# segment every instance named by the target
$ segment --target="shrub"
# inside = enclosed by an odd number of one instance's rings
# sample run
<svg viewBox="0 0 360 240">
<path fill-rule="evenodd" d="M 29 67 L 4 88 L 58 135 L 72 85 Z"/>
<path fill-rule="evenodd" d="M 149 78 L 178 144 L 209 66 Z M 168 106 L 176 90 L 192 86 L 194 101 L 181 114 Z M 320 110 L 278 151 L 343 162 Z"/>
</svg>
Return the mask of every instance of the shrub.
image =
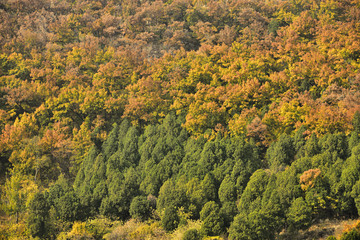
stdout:
<svg viewBox="0 0 360 240">
<path fill-rule="evenodd" d="M 190 229 L 188 230 L 184 233 L 184 234 L 182 238 L 182 240 L 198 240 L 200 239 L 200 235 L 197 229 Z"/>
<path fill-rule="evenodd" d="M 353 229 L 349 232 L 345 233 L 341 236 L 340 240 L 360 240 L 360 233 L 355 229 Z"/>
</svg>

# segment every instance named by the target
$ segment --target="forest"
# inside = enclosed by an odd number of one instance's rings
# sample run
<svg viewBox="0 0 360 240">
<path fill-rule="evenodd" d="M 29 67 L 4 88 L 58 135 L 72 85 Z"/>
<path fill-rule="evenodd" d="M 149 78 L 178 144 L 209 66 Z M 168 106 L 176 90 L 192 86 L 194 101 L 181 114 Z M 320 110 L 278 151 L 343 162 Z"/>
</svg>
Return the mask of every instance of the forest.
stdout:
<svg viewBox="0 0 360 240">
<path fill-rule="evenodd" d="M 360 238 L 360 0 L 0 0 L 0 239 L 75 239 L 174 239 L 183 240 L 220 239 L 224 240 L 293 239 L 316 224 L 328 221 L 349 219 L 356 222 L 340 233 L 330 232 L 321 238 L 331 240 L 355 240 Z"/>
</svg>

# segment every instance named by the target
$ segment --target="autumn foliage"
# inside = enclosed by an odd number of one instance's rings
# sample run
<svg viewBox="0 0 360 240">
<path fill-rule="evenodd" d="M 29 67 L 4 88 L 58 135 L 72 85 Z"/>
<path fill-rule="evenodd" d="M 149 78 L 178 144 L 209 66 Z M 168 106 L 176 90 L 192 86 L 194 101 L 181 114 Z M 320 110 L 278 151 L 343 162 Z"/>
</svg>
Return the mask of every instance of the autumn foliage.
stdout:
<svg viewBox="0 0 360 240">
<path fill-rule="evenodd" d="M 156 194 L 172 173 L 180 169 L 170 164 L 176 157 L 186 173 L 192 167 L 191 159 L 207 165 L 208 169 L 196 170 L 200 182 L 210 173 L 223 181 L 225 169 L 214 171 L 224 153 L 217 151 L 219 145 L 205 144 L 218 139 L 241 139 L 244 150 L 248 144 L 258 149 L 248 156 L 240 151 L 236 152 L 239 159 L 262 159 L 258 162 L 249 161 L 246 166 L 237 165 L 239 176 L 237 193 L 239 199 L 253 171 L 260 168 L 269 168 L 273 171 L 282 171 L 300 157 L 313 157 L 334 144 L 339 148 L 349 145 L 348 152 L 324 157 L 332 164 L 338 163 L 337 156 L 345 161 L 358 142 L 359 133 L 360 91 L 360 0 L 230 0 L 226 1 L 208 0 L 101 0 L 2 0 L 0 4 L 0 180 L 2 188 L 1 197 L 16 202 L 6 210 L 9 200 L 4 200 L 1 214 L 7 218 L 15 215 L 19 226 L 7 237 L 24 236 L 29 233 L 24 226 L 29 206 L 37 211 L 37 204 L 30 204 L 32 198 L 42 200 L 46 197 L 34 194 L 50 188 L 62 175 L 71 185 L 83 170 L 83 163 L 92 153 L 101 171 L 91 183 L 105 182 L 107 167 L 100 162 L 115 154 L 99 155 L 115 124 L 127 121 L 127 128 L 134 128 L 129 136 L 116 136 L 121 143 L 115 148 L 121 150 L 113 162 L 114 166 L 141 168 L 139 172 L 152 169 L 154 173 L 139 184 L 132 177 L 132 171 L 113 174 L 120 181 L 127 179 L 130 185 L 143 184 L 140 190 L 150 194 Z M 299 185 L 303 195 L 288 203 L 292 210 L 292 226 L 308 226 L 296 222 L 297 207 L 305 208 L 304 201 L 310 202 L 310 191 L 325 202 L 317 202 L 313 199 L 312 206 L 319 214 L 333 203 L 321 188 L 324 181 L 341 176 L 352 181 L 350 185 L 338 185 L 334 192 L 345 191 L 342 216 L 349 216 L 358 200 L 349 197 L 356 180 L 350 172 L 328 174 L 314 163 L 311 169 L 302 169 Z M 107 200 L 100 199 L 101 194 L 81 204 L 87 207 L 97 206 L 94 211 L 109 214 L 111 203 L 119 204 L 116 212 L 128 217 L 129 201 L 123 206 L 114 196 L 125 193 L 113 187 Z M 152 128 L 165 123 L 170 115 L 175 117 L 182 137 L 177 133 L 179 146 L 162 147 L 155 135 L 160 134 L 163 138 L 166 131 Z M 265 220 L 269 213 L 264 207 L 258 215 L 240 216 L 235 223 L 240 228 L 251 222 L 260 227 L 261 215 Z M 185 145 L 185 135 L 202 146 L 191 152 Z M 227 215 L 234 206 L 225 200 L 217 207 Z M 169 149 L 176 151 L 155 171 L 157 165 Z M 208 233 L 223 233 L 232 221 L 228 220 L 222 230 L 203 230 Z M 192 205 L 199 216 L 202 195 Z M 65 222 L 63 227 L 42 237 L 55 238 L 54 232 L 66 229 Z M 169 174 L 162 179 L 156 178 L 159 169 Z M 154 152 L 137 159 L 140 153 L 155 148 Z M 75 194 L 61 196 L 65 199 L 76 202 Z M 55 210 L 50 210 L 53 215 L 44 215 L 44 219 L 56 218 Z M 176 215 L 178 210 L 168 208 L 163 210 Z M 136 205 L 149 204 L 143 197 Z M 330 143 L 313 143 L 326 138 Z M 340 139 L 350 138 L 342 145 Z M 129 152 L 123 151 L 125 145 L 129 148 Z"/>
</svg>

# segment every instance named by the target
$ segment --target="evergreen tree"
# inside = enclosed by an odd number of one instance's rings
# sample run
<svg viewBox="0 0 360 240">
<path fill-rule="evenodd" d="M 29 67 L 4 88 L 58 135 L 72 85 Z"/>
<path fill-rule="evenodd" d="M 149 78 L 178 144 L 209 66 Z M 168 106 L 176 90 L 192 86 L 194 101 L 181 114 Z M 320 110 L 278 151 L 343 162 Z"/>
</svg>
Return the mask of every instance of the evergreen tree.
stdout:
<svg viewBox="0 0 360 240">
<path fill-rule="evenodd" d="M 34 237 L 44 238 L 48 238 L 50 236 L 51 228 L 49 222 L 49 210 L 50 208 L 44 196 L 44 194 L 39 192 L 40 193 L 36 193 L 34 197 L 29 204 L 29 215 L 27 221 L 27 226 L 29 230 L 31 235 Z"/>
<path fill-rule="evenodd" d="M 80 204 L 80 201 L 73 190 L 68 192 L 67 192 L 61 197 L 60 197 L 58 202 L 55 208 L 57 209 L 58 215 L 59 218 L 64 221 L 73 222 L 76 220 L 81 220 L 82 218 L 82 208 Z"/>
<path fill-rule="evenodd" d="M 76 220 L 81 220 L 84 216 L 83 211 L 80 201 L 73 188 L 64 177 L 65 176 L 61 175 L 55 184 L 51 186 L 47 195 L 47 200 L 50 206 L 53 206 L 55 210 L 55 217 L 60 220 L 65 221 L 72 222 Z"/>
<path fill-rule="evenodd" d="M 224 161 L 223 162 L 220 166 L 216 167 L 212 172 L 213 173 L 215 178 L 219 183 L 223 182 L 223 181 L 228 174 L 229 176 L 232 172 L 235 164 L 235 161 L 232 159 L 229 158 Z"/>
<path fill-rule="evenodd" d="M 356 209 L 354 201 L 351 195 L 353 188 L 356 183 L 360 178 L 360 168 L 359 164 L 360 158 L 360 147 L 355 147 L 352 152 L 352 156 L 347 159 L 344 163 L 344 167 L 341 174 L 339 186 L 339 194 L 342 194 L 340 210 L 345 214 L 351 216 L 356 213 Z"/>
<path fill-rule="evenodd" d="M 153 160 L 157 163 L 158 163 L 162 160 L 163 160 L 166 155 L 170 150 L 169 146 L 166 143 L 166 139 L 163 137 L 156 139 L 156 144 L 152 152 L 151 156 Z"/>
<path fill-rule="evenodd" d="M 102 145 L 102 149 L 105 159 L 109 159 L 117 150 L 118 146 L 118 142 L 119 126 L 115 123 L 107 138 Z"/>
<path fill-rule="evenodd" d="M 307 204 L 302 197 L 301 197 L 294 199 L 291 205 L 287 214 L 287 221 L 289 225 L 289 229 L 295 231 L 293 230 L 305 229 L 310 226 L 311 222 L 311 209 Z"/>
<path fill-rule="evenodd" d="M 293 162 L 295 154 L 295 148 L 293 143 L 293 139 L 289 136 L 285 134 L 284 134 L 280 136 L 279 140 L 271 145 L 266 153 L 269 166 L 272 170 L 277 170 L 281 169 L 287 165 L 290 165 L 292 161 Z"/>
<path fill-rule="evenodd" d="M 227 229 L 229 228 L 231 223 L 233 222 L 234 218 L 238 213 L 238 208 L 237 210 L 236 202 L 226 202 L 224 203 L 223 203 L 221 208 L 220 210 L 220 214 L 223 218 L 224 223 L 224 227 Z"/>
<path fill-rule="evenodd" d="M 96 172 L 96 168 L 94 166 L 96 163 L 97 158 L 98 160 L 98 155 L 100 152 L 96 147 L 92 147 L 80 167 L 80 169 L 76 177 L 74 184 L 74 188 L 77 195 L 80 200 L 81 205 L 85 207 L 85 211 L 87 216 L 91 216 L 91 214 L 95 214 L 95 210 L 93 204 L 93 191 L 98 183 L 95 180 L 95 176 L 97 176 Z M 90 183 L 92 180 L 92 184 Z"/>
<path fill-rule="evenodd" d="M 247 215 L 248 214 L 241 213 L 236 216 L 229 229 L 229 239 L 235 239 L 233 240 L 244 239 L 265 239 L 269 240 L 276 239 L 276 236 L 278 233 L 280 223 L 275 220 L 277 220 L 270 211 L 258 210 L 260 211 L 254 211 Z"/>
<path fill-rule="evenodd" d="M 320 153 L 320 148 L 318 144 L 318 139 L 315 134 L 312 134 L 309 140 L 306 141 L 304 148 L 304 156 L 307 157 L 312 157 Z"/>
<path fill-rule="evenodd" d="M 118 172 L 112 177 L 112 181 L 108 183 L 108 187 L 109 191 L 108 197 L 102 199 L 100 210 L 100 213 L 110 216 L 117 217 L 124 220 L 128 218 L 130 213 L 129 212 L 131 200 L 139 194 L 139 190 L 138 175 L 134 168 L 129 168 L 123 176 Z"/>
<path fill-rule="evenodd" d="M 220 159 L 217 158 L 216 153 L 216 145 L 214 142 L 210 141 L 205 144 L 202 152 L 201 153 L 200 159 L 198 163 L 199 165 L 199 176 L 201 177 L 205 176 L 208 172 L 210 172 L 220 163 Z"/>
<path fill-rule="evenodd" d="M 129 211 L 132 218 L 139 219 L 140 221 L 144 221 L 151 217 L 152 212 L 151 203 L 145 196 L 135 196 L 131 202 Z"/>
<path fill-rule="evenodd" d="M 186 185 L 183 185 L 179 180 L 176 184 L 173 179 L 168 179 L 163 185 L 160 189 L 159 195 L 157 203 L 157 209 L 160 211 L 167 208 L 174 207 L 178 208 L 183 206 L 187 208 L 188 199 L 186 197 Z"/>
<path fill-rule="evenodd" d="M 151 160 L 147 161 L 142 171 L 142 177 L 143 179 L 140 185 L 140 190 L 146 194 L 151 194 L 157 196 L 162 185 L 160 177 L 157 170 L 157 165 L 153 159 L 149 159 Z"/>
<path fill-rule="evenodd" d="M 352 120 L 353 126 L 353 130 L 358 136 L 360 133 L 360 112 L 358 111 L 356 111 L 353 117 L 353 122 Z"/>
<path fill-rule="evenodd" d="M 139 134 L 138 130 L 134 127 L 131 127 L 128 131 L 125 137 L 124 142 L 124 148 L 121 155 L 122 161 L 128 162 L 131 166 L 135 167 L 139 164 L 140 156 L 138 150 L 138 146 Z"/>
<path fill-rule="evenodd" d="M 261 208 L 261 201 L 263 192 L 266 190 L 266 187 L 269 180 L 269 176 L 264 170 L 260 169 L 259 169 L 251 176 L 250 180 L 241 196 L 238 206 L 239 212 L 242 213 L 246 214 L 254 211 Z"/>
<path fill-rule="evenodd" d="M 235 187 L 237 192 L 237 195 L 240 196 L 245 188 L 252 174 L 246 167 L 246 164 L 242 161 L 244 160 L 238 159 L 240 160 L 237 160 L 233 168 L 231 173 L 231 177 L 235 183 Z"/>
<path fill-rule="evenodd" d="M 237 198 L 235 186 L 235 184 L 232 180 L 230 176 L 231 175 L 227 175 L 222 182 L 219 188 L 219 193 L 218 191 L 219 201 L 220 199 L 221 203 L 230 202 L 234 202 Z"/>
<path fill-rule="evenodd" d="M 201 232 L 206 236 L 215 236 L 221 234 L 224 230 L 224 225 L 223 216 L 221 216 L 221 214 L 219 206 L 214 201 L 210 201 L 205 204 L 200 213 L 200 219 L 202 222 L 201 228 Z"/>
<path fill-rule="evenodd" d="M 334 158 L 338 157 L 342 159 L 346 159 L 348 156 L 348 143 L 345 134 L 339 133 L 337 134 L 328 134 L 321 138 L 319 142 L 319 144 L 322 150 L 320 151 L 324 152 L 327 151 L 334 155 L 335 153 L 336 155 Z"/>
<path fill-rule="evenodd" d="M 354 147 L 358 145 L 359 145 L 360 142 L 359 133 L 358 133 L 354 131 L 353 131 L 348 139 L 348 144 L 349 148 L 348 155 L 351 155 L 351 152 Z"/>
<path fill-rule="evenodd" d="M 180 218 L 178 214 L 178 210 L 177 207 L 173 206 L 169 206 L 165 208 L 164 214 L 161 220 L 162 225 L 165 230 L 167 231 L 171 231 L 177 228 L 180 221 Z"/>
<path fill-rule="evenodd" d="M 102 153 L 100 153 L 96 158 L 94 163 L 92 173 L 91 171 L 92 176 L 89 182 L 85 183 L 86 182 L 82 183 L 88 185 L 88 187 L 90 195 L 90 199 L 89 205 L 92 214 L 96 214 L 97 213 L 102 201 L 102 199 L 106 197 L 107 195 L 108 190 L 106 184 L 106 161 Z M 89 198 L 87 195 L 86 198 Z M 87 188 L 87 186 L 84 187 Z"/>
<path fill-rule="evenodd" d="M 91 134 L 91 140 L 96 148 L 99 150 L 101 150 L 101 149 L 103 142 L 99 135 L 101 131 L 99 127 L 97 127 Z"/>
<path fill-rule="evenodd" d="M 358 217 L 360 214 L 360 180 L 358 180 L 355 184 L 352 189 L 351 196 L 354 199 L 355 205 L 357 209 Z"/>
<path fill-rule="evenodd" d="M 121 123 L 119 127 L 118 128 L 118 132 L 117 137 L 118 135 L 118 146 L 117 148 L 121 153 L 124 149 L 124 140 L 128 131 L 131 126 L 131 125 L 128 119 L 126 117 Z"/>
<path fill-rule="evenodd" d="M 144 134 L 142 134 L 139 140 L 139 147 L 140 161 L 139 166 L 143 169 L 146 162 L 152 159 L 152 153 L 154 148 L 157 143 L 158 135 L 157 127 L 153 125 L 148 125 L 145 129 Z"/>
<path fill-rule="evenodd" d="M 283 207 L 283 209 L 289 208 L 293 199 L 297 198 L 303 195 L 303 192 L 300 186 L 299 181 L 299 175 L 311 167 L 311 158 L 300 158 L 295 161 L 289 168 L 282 172 L 279 172 L 276 176 L 277 178 L 276 183 L 277 189 L 276 194 L 278 195 L 280 203 Z"/>
<path fill-rule="evenodd" d="M 229 229 L 229 239 L 234 240 L 256 239 L 258 239 L 253 232 L 251 228 L 251 224 L 249 219 L 248 218 L 249 215 L 244 213 L 239 213 L 234 219 Z"/>
<path fill-rule="evenodd" d="M 201 187 L 204 193 L 204 199 L 206 199 L 208 201 L 217 201 L 218 197 L 217 193 L 218 193 L 217 183 L 212 173 L 207 173 L 201 183 Z"/>
<path fill-rule="evenodd" d="M 190 204 L 189 209 L 191 212 L 191 217 L 197 219 L 200 217 L 200 212 L 202 208 L 207 201 L 205 195 L 204 189 L 202 188 L 200 180 L 197 178 L 192 178 L 191 180 L 187 182 L 186 187 L 186 194 Z"/>
<path fill-rule="evenodd" d="M 306 142 L 304 132 L 305 134 L 306 129 L 304 125 L 302 125 L 296 132 L 294 136 L 294 145 L 297 158 L 304 157 L 304 146 Z"/>
</svg>

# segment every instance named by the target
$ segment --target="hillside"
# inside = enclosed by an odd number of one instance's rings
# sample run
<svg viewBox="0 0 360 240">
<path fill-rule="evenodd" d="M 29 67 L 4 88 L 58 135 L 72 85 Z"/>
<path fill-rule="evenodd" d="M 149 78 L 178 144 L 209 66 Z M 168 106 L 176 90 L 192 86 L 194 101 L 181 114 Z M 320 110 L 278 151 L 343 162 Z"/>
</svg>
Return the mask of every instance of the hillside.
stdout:
<svg viewBox="0 0 360 240">
<path fill-rule="evenodd" d="M 105 0 L 1 0 L 0 5 L 0 139 L 1 235 L 6 239 L 61 239 L 72 231 L 85 231 L 89 238 L 101 239 L 106 232 L 131 219 L 153 222 L 153 228 L 165 234 L 186 229 L 187 223 L 195 224 L 197 230 L 187 234 L 193 237 L 220 236 L 231 239 L 276 239 L 282 231 L 296 232 L 326 219 L 358 218 L 360 183 L 359 155 L 360 113 L 360 0 L 354 0 Z"/>
</svg>

